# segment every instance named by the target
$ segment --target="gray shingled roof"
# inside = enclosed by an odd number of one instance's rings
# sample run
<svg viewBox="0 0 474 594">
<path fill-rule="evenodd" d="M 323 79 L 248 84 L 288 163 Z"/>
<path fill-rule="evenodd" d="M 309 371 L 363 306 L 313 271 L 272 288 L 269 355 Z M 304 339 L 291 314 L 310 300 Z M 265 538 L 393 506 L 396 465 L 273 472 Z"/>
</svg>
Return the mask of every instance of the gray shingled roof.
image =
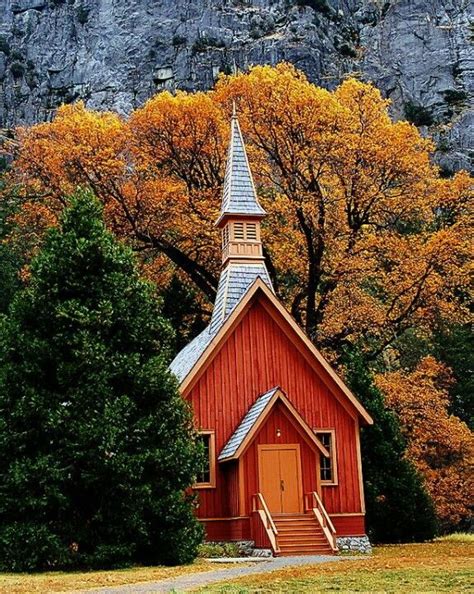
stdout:
<svg viewBox="0 0 474 594">
<path fill-rule="evenodd" d="M 264 263 L 252 264 L 241 263 L 237 264 L 231 262 L 222 272 L 220 277 L 216 299 L 210 325 L 211 332 L 220 327 L 236 306 L 248 289 L 255 281 L 259 276 L 266 284 L 273 291 L 272 284 L 268 272 Z"/>
<path fill-rule="evenodd" d="M 235 455 L 241 445 L 264 411 L 270 401 L 279 388 L 275 387 L 259 397 L 250 408 L 243 418 L 239 425 L 226 444 L 219 455 L 218 462 L 229 458 Z"/>
<path fill-rule="evenodd" d="M 224 183 L 223 200 L 222 199 L 221 217 L 227 214 L 232 214 L 253 215 L 262 216 L 266 214 L 264 210 L 260 205 L 257 198 L 243 140 L 239 124 L 235 114 L 232 119 L 231 128 L 231 138 L 228 153 Z"/>
<path fill-rule="evenodd" d="M 180 351 L 170 365 L 170 370 L 176 375 L 181 383 L 187 376 L 224 323 L 255 281 L 260 277 L 273 292 L 272 284 L 268 272 L 264 263 L 252 264 L 238 264 L 230 262 L 221 274 L 214 309 L 210 324 L 190 343 Z"/>
</svg>

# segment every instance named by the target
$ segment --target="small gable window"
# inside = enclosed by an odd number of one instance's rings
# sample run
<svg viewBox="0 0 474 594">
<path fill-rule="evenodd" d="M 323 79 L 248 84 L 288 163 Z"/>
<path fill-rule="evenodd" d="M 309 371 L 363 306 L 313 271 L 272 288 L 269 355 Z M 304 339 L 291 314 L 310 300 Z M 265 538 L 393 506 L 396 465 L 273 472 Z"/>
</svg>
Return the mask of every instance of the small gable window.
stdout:
<svg viewBox="0 0 474 594">
<path fill-rule="evenodd" d="M 316 435 L 322 444 L 328 451 L 330 455 L 329 458 L 321 455 L 320 460 L 320 479 L 322 485 L 338 485 L 337 474 L 337 467 L 336 448 L 335 433 L 334 429 L 315 430 Z"/>
<path fill-rule="evenodd" d="M 214 431 L 208 431 L 204 430 L 199 432 L 198 439 L 202 445 L 204 454 L 203 457 L 203 464 L 197 476 L 194 488 L 214 488 L 216 484 L 216 472 L 215 449 L 215 435 Z"/>
</svg>

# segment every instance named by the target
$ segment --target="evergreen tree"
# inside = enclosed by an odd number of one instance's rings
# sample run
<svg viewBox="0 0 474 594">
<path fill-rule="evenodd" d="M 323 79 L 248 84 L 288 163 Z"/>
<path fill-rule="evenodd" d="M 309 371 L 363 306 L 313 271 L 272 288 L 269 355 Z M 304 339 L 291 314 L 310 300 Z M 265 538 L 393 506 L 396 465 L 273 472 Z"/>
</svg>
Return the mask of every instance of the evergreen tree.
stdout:
<svg viewBox="0 0 474 594">
<path fill-rule="evenodd" d="M 436 534 L 437 526 L 436 517 L 433 504 L 424 487 L 422 479 L 411 462 L 404 457 L 405 446 L 395 414 L 385 407 L 383 396 L 374 384 L 366 363 L 358 351 L 349 351 L 345 353 L 346 378 L 350 386 L 374 420 L 374 425 L 362 428 L 361 447 L 366 505 L 366 518 L 369 536 L 374 542 L 387 543 L 422 541 L 432 538 Z"/>
<path fill-rule="evenodd" d="M 473 373 L 474 365 L 474 336 L 470 324 L 462 325 L 440 326 L 435 334 L 433 352 L 436 357 L 450 368 L 454 381 L 450 389 L 451 405 L 451 413 L 462 419 L 470 428 L 474 431 L 474 377 Z"/>
<path fill-rule="evenodd" d="M 16 295 L 3 326 L 0 371 L 0 570 L 26 570 L 77 567 L 112 567 L 136 562 L 173 564 L 192 561 L 203 530 L 194 517 L 192 497 L 185 495 L 199 467 L 200 451 L 194 438 L 191 412 L 179 395 L 177 383 L 167 367 L 172 330 L 162 317 L 153 287 L 139 278 L 130 250 L 116 241 L 103 225 L 100 205 L 88 192 L 78 192 L 63 216 L 59 228 L 51 231 L 40 254 L 32 261 L 30 285 Z"/>
<path fill-rule="evenodd" d="M 175 345 L 175 352 L 179 352 L 185 346 L 198 334 L 205 328 L 206 324 L 202 309 L 201 301 L 198 297 L 196 290 L 187 283 L 183 282 L 176 273 L 169 283 L 164 289 L 160 295 L 163 301 L 162 313 L 170 322 L 176 334 Z"/>
<path fill-rule="evenodd" d="M 2 193 L 0 200 L 0 314 L 5 313 L 8 307 L 20 285 L 19 276 L 19 271 L 21 267 L 20 256 L 13 248 L 11 244 L 5 241 L 11 230 L 10 218 L 16 210 L 17 205 L 14 196 L 11 196 L 9 192 L 4 193 L 4 185 L 2 173 L 0 176 L 0 193 Z"/>
</svg>

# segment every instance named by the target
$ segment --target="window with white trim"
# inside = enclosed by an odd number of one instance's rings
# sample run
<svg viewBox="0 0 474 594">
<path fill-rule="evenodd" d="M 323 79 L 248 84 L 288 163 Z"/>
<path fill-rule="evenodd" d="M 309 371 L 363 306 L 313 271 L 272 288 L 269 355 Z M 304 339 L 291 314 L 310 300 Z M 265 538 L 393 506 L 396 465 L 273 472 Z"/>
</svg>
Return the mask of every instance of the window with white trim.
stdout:
<svg viewBox="0 0 474 594">
<path fill-rule="evenodd" d="M 322 485 L 338 485 L 337 474 L 337 461 L 336 450 L 335 429 L 318 429 L 314 431 L 319 440 L 329 453 L 329 458 L 322 455 L 320 457 L 320 479 Z"/>
</svg>

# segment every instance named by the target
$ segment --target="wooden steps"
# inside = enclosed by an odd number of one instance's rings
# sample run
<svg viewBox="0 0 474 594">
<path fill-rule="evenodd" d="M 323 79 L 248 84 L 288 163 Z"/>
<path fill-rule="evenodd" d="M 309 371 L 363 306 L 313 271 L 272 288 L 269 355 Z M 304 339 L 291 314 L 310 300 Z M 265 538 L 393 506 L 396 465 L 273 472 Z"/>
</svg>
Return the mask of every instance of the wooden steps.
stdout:
<svg viewBox="0 0 474 594">
<path fill-rule="evenodd" d="M 334 553 L 325 536 L 319 524 L 314 516 L 309 514 L 276 515 L 272 516 L 278 532 L 278 545 L 280 550 L 279 555 L 283 556 L 298 555 L 332 555 Z"/>
</svg>

